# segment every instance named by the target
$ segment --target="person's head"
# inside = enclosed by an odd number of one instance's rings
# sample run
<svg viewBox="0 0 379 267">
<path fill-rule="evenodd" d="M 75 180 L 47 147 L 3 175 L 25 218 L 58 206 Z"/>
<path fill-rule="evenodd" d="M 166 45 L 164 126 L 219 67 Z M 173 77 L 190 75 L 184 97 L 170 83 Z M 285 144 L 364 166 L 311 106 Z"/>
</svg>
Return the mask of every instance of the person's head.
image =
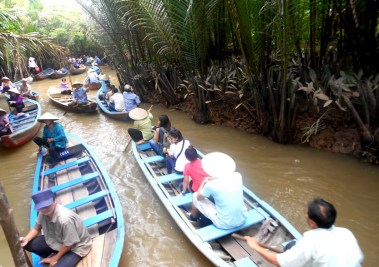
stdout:
<svg viewBox="0 0 379 267">
<path fill-rule="evenodd" d="M 66 82 L 66 78 L 62 78 L 61 80 L 62 82 Z"/>
<path fill-rule="evenodd" d="M 185 155 L 187 159 L 191 162 L 195 161 L 198 157 L 197 151 L 191 144 L 185 151 Z"/>
<path fill-rule="evenodd" d="M 54 123 L 54 121 L 59 120 L 59 118 L 48 112 L 46 112 L 37 119 L 38 121 L 39 122 L 47 124 L 45 125 L 50 125 Z"/>
<path fill-rule="evenodd" d="M 164 127 L 166 129 L 170 129 L 171 125 L 171 123 L 168 116 L 164 114 L 163 114 L 159 116 L 158 121 L 160 127 Z"/>
<path fill-rule="evenodd" d="M 54 194 L 51 189 L 44 189 L 33 194 L 32 197 L 35 205 L 33 209 L 37 210 L 44 215 L 52 215 L 55 209 Z"/>
<path fill-rule="evenodd" d="M 182 133 L 178 130 L 174 128 L 173 128 L 167 133 L 169 134 L 169 138 L 171 141 L 171 143 L 177 143 L 183 140 L 183 138 Z"/>
<path fill-rule="evenodd" d="M 0 108 L 0 117 L 6 115 L 7 113 L 4 109 Z"/>
<path fill-rule="evenodd" d="M 1 81 L 4 82 L 8 82 L 11 80 L 7 77 L 5 76 L 3 77 L 2 77 Z"/>
<path fill-rule="evenodd" d="M 118 89 L 114 87 L 113 89 L 112 87 L 112 92 L 114 93 L 118 93 Z"/>
<path fill-rule="evenodd" d="M 307 212 L 307 216 L 308 224 L 313 228 L 322 228 L 327 229 L 329 228 L 334 224 L 337 214 L 336 210 L 332 204 L 328 202 L 321 198 L 315 198 L 315 199 L 311 201 L 308 203 Z M 313 222 L 314 223 L 316 227 L 313 226 Z"/>
<path fill-rule="evenodd" d="M 139 120 L 145 119 L 148 115 L 148 112 L 145 110 L 141 108 L 137 108 L 139 107 L 132 109 L 129 113 L 128 115 L 131 119 L 136 121 Z"/>
<path fill-rule="evenodd" d="M 129 92 L 133 91 L 132 90 L 132 87 L 128 84 L 127 83 L 124 87 L 124 91 Z"/>
<path fill-rule="evenodd" d="M 22 80 L 22 84 L 24 84 L 24 86 L 27 82 L 27 79 L 25 78 L 23 79 Z"/>
<path fill-rule="evenodd" d="M 77 81 L 76 81 L 72 84 L 72 88 L 73 87 L 76 89 L 78 89 L 82 87 L 83 85 L 81 82 Z"/>
<path fill-rule="evenodd" d="M 228 178 L 232 177 L 236 170 L 236 164 L 234 160 L 228 155 L 222 152 L 212 152 L 210 153 L 205 155 L 202 159 L 201 164 L 202 162 L 202 167 L 203 169 L 209 176 L 217 178 Z"/>
<path fill-rule="evenodd" d="M 19 89 L 13 88 L 12 88 L 8 90 L 9 93 L 14 96 L 14 95 L 18 95 L 21 93 L 17 90 Z"/>
</svg>

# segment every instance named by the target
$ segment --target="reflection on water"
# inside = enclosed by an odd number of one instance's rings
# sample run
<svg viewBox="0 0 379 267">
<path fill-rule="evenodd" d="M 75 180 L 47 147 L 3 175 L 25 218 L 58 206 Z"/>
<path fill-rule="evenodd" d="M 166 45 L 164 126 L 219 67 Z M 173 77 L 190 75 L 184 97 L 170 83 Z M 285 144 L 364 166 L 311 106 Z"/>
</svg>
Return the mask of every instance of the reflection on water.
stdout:
<svg viewBox="0 0 379 267">
<path fill-rule="evenodd" d="M 376 230 L 379 225 L 379 179 L 379 168 L 361 163 L 349 157 L 318 151 L 300 146 L 286 146 L 275 144 L 260 136 L 250 135 L 237 130 L 211 125 L 198 125 L 189 119 L 187 115 L 175 110 L 168 110 L 154 105 L 152 111 L 156 120 L 160 114 L 167 113 L 173 123 L 193 145 L 206 153 L 214 151 L 226 152 L 236 160 L 238 170 L 242 173 L 245 185 L 250 188 L 259 196 L 273 206 L 301 231 L 307 230 L 303 214 L 308 200 L 319 195 L 335 204 L 338 212 L 337 225 L 346 227 L 352 230 L 358 239 L 366 257 L 364 266 L 375 266 L 379 252 L 379 235 Z M 207 259 L 203 257 L 181 232 L 159 201 L 140 170 L 129 148 L 124 152 L 125 145 L 129 139 L 127 129 L 131 124 L 110 119 L 101 113 L 90 115 L 68 113 L 63 116 L 64 112 L 51 104 L 45 94 L 48 87 L 59 85 L 60 79 L 34 82 L 31 87 L 41 93 L 40 101 L 44 112 L 49 111 L 62 118 L 61 122 L 67 131 L 79 136 L 90 144 L 107 169 L 114 183 L 123 207 L 126 226 L 126 237 L 120 266 L 211 266 Z M 16 222 L 21 233 L 25 234 L 29 227 L 29 211 L 31 190 L 36 159 L 36 146 L 31 141 L 17 150 L 0 149 L 0 179 L 4 186 L 15 215 Z M 0 230 L 0 266 L 14 266 L 2 232 Z M 117 83 L 115 72 L 106 69 L 113 83 Z M 72 82 L 84 80 L 84 75 L 71 76 Z M 89 92 L 93 99 L 95 92 Z"/>
</svg>

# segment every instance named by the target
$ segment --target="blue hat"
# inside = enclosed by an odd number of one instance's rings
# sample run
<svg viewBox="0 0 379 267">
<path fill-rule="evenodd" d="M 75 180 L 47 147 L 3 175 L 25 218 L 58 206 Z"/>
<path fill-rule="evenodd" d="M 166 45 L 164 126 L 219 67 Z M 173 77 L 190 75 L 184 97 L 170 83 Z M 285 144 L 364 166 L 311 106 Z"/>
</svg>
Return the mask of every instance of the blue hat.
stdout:
<svg viewBox="0 0 379 267">
<path fill-rule="evenodd" d="M 35 210 L 36 210 L 50 206 L 53 203 L 54 199 L 54 193 L 50 190 L 52 189 L 45 189 L 40 191 L 39 191 L 32 195 L 32 198 L 35 204 Z"/>
</svg>

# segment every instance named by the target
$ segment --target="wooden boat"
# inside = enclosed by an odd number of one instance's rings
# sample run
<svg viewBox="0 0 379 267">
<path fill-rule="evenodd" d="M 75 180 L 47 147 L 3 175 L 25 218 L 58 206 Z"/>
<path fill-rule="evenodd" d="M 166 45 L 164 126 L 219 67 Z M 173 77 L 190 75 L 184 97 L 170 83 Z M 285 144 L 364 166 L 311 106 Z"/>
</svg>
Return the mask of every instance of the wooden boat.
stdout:
<svg viewBox="0 0 379 267">
<path fill-rule="evenodd" d="M 112 266 L 118 266 L 119 261 L 122 253 L 124 240 L 124 222 L 122 208 L 113 184 L 103 165 L 87 144 L 77 137 L 68 133 L 69 145 L 67 149 L 60 153 L 60 157 L 56 164 L 52 165 L 48 163 L 48 159 L 40 154 L 38 158 L 34 179 L 33 188 L 33 194 L 38 191 L 49 188 L 56 194 L 56 201 L 61 204 L 75 211 L 83 220 L 93 240 L 92 248 L 88 255 L 81 260 L 77 266 L 89 267 Z M 33 201 L 31 205 L 30 225 L 33 227 L 37 216 L 37 212 L 34 208 Z M 42 266 L 39 263 L 40 259 L 37 255 L 33 254 L 32 257 L 33 266 Z"/>
<path fill-rule="evenodd" d="M 37 80 L 42 80 L 47 78 L 54 73 L 54 69 L 50 68 L 47 68 L 42 71 L 36 74 L 34 78 Z"/>
<path fill-rule="evenodd" d="M 75 75 L 84 73 L 87 69 L 88 68 L 84 65 L 82 65 L 78 68 L 71 67 L 69 70 L 69 71 L 71 75 Z"/>
<path fill-rule="evenodd" d="M 190 221 L 187 214 L 191 209 L 192 197 L 192 193 L 181 195 L 179 185 L 184 176 L 175 173 L 171 174 L 167 174 L 164 162 L 165 158 L 155 153 L 148 142 L 137 146 L 133 141 L 132 146 L 133 153 L 140 167 L 148 181 L 167 210 L 175 222 L 191 242 L 216 266 L 273 266 L 265 260 L 249 247 L 246 242 L 235 237 L 235 234 L 254 236 L 259 239 L 260 242 L 274 250 L 278 250 L 282 252 L 285 245 L 295 239 L 300 239 L 301 235 L 289 222 L 267 203 L 262 200 L 246 187 L 244 187 L 244 201 L 248 211 L 248 217 L 246 221 L 242 226 L 232 229 L 226 230 L 215 227 L 207 218 L 201 217 L 200 221 L 194 222 Z M 199 156 L 204 155 L 199 152 Z M 203 224 L 208 220 L 208 224 Z"/>
<path fill-rule="evenodd" d="M 33 81 L 34 80 L 33 77 L 30 76 L 25 78 L 26 79 L 28 84 L 31 84 Z M 24 79 L 22 79 L 18 81 L 13 83 L 13 84 L 17 86 L 22 84 L 23 80 Z"/>
<path fill-rule="evenodd" d="M 118 120 L 127 121 L 131 121 L 131 120 L 128 115 L 128 112 L 123 111 L 125 112 L 110 111 L 107 102 L 103 99 L 102 90 L 103 89 L 99 89 L 97 92 L 96 97 L 96 101 L 101 111 L 105 113 L 108 116 L 114 119 Z"/>
<path fill-rule="evenodd" d="M 41 108 L 40 104 L 36 101 L 29 99 L 25 99 L 24 102 L 25 106 L 22 112 L 28 114 L 28 116 L 20 116 L 18 117 L 12 113 L 9 113 L 8 116 L 9 119 L 14 131 L 12 134 L 0 137 L 2 146 L 9 148 L 16 148 L 26 143 L 32 139 L 38 132 L 40 128 L 40 123 L 36 120 L 41 114 Z"/>
<path fill-rule="evenodd" d="M 75 113 L 92 113 L 97 112 L 98 108 L 98 106 L 96 102 L 92 100 L 89 99 L 87 104 L 85 105 L 80 105 L 72 106 L 68 105 L 71 104 L 72 100 L 72 96 L 70 95 L 61 94 L 61 92 L 59 88 L 54 87 L 50 87 L 47 92 L 47 94 L 50 100 L 57 106 L 64 110 Z"/>
<path fill-rule="evenodd" d="M 87 76 L 84 80 L 83 82 L 84 86 L 85 87 L 89 89 L 90 90 L 98 90 L 100 89 L 102 85 L 101 81 L 100 81 L 97 83 L 90 83 L 89 81 L 89 77 Z"/>
<path fill-rule="evenodd" d="M 67 75 L 69 72 L 67 68 L 61 68 L 61 69 L 54 71 L 55 72 L 51 74 L 50 77 L 52 79 L 56 79 L 61 78 Z"/>
</svg>

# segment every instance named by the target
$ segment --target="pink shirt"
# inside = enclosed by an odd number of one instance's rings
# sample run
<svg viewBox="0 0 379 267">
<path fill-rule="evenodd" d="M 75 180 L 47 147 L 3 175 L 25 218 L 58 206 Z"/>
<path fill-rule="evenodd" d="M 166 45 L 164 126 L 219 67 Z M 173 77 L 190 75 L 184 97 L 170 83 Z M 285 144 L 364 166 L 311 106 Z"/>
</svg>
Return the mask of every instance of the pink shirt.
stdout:
<svg viewBox="0 0 379 267">
<path fill-rule="evenodd" d="M 201 160 L 199 159 L 197 159 L 194 161 L 186 164 L 183 172 L 184 176 L 190 176 L 192 180 L 192 190 L 195 192 L 197 192 L 204 178 L 209 176 L 203 169 L 201 164 Z"/>
</svg>

